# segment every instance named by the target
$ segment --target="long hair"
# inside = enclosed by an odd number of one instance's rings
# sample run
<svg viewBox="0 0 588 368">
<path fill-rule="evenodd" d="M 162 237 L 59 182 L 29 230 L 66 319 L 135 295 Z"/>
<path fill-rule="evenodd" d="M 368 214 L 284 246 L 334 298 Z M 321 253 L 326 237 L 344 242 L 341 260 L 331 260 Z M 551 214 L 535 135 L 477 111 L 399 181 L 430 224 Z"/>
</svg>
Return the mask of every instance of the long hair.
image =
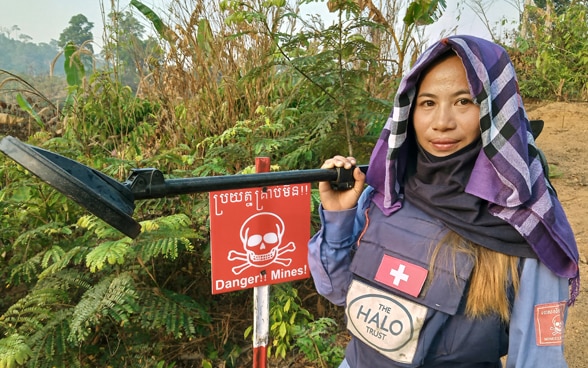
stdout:
<svg viewBox="0 0 588 368">
<path fill-rule="evenodd" d="M 448 231 L 432 250 L 429 276 L 432 280 L 436 262 L 445 262 L 452 266 L 454 276 L 457 280 L 456 255 L 461 253 L 466 255 L 472 260 L 474 265 L 470 278 L 465 311 L 466 315 L 471 318 L 478 318 L 494 314 L 499 315 L 502 321 L 509 322 L 511 306 L 509 295 L 512 293 L 517 294 L 519 287 L 519 274 L 518 270 L 519 258 L 494 251 L 469 241 L 452 231 Z"/>
</svg>

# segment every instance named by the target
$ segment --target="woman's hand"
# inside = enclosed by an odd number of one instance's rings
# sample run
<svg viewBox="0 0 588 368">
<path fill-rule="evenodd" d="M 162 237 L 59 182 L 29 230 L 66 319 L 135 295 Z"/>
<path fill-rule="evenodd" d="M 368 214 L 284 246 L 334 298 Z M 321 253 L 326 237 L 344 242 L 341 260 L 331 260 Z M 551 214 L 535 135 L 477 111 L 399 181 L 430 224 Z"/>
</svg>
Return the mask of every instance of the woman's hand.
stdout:
<svg viewBox="0 0 588 368">
<path fill-rule="evenodd" d="M 365 180 L 365 175 L 357 166 L 352 173 L 355 181 L 354 187 L 348 190 L 338 191 L 333 190 L 329 182 L 319 182 L 319 190 L 321 202 L 324 209 L 330 211 L 338 211 L 350 209 L 355 207 L 364 188 Z M 321 167 L 323 169 L 341 168 L 350 169 L 356 164 L 356 160 L 352 157 L 334 156 L 334 157 L 325 161 Z"/>
</svg>

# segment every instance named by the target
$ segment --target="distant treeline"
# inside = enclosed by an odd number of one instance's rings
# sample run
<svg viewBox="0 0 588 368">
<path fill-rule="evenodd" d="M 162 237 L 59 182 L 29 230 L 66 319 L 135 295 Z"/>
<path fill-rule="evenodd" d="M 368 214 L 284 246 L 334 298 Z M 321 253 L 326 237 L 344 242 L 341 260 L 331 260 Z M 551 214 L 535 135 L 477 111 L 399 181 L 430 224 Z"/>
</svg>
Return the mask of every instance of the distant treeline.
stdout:
<svg viewBox="0 0 588 368">
<path fill-rule="evenodd" d="M 6 70 L 16 74 L 23 75 L 36 76 L 49 75 L 51 65 L 60 51 L 56 43 L 54 44 L 25 42 L 7 37 L 5 34 L 0 34 L 0 69 Z M 63 57 L 61 56 L 55 64 L 53 75 L 64 76 L 63 63 Z"/>
</svg>

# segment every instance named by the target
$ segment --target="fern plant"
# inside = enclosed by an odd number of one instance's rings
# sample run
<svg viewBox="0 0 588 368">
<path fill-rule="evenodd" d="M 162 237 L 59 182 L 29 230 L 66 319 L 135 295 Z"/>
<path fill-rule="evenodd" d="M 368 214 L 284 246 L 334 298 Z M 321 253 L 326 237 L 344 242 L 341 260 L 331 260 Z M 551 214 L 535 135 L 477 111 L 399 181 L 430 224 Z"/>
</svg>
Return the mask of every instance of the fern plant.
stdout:
<svg viewBox="0 0 588 368">
<path fill-rule="evenodd" d="M 14 334 L 0 340 L 0 368 L 16 367 L 16 364 L 21 365 L 25 363 L 32 355 L 32 351 L 25 341 L 25 337 L 17 334 Z"/>
<path fill-rule="evenodd" d="M 142 222 L 144 233 L 135 241 L 120 235 L 102 221 L 92 216 L 82 216 L 76 224 L 77 230 L 86 229 L 85 235 L 76 239 L 78 245 L 68 244 L 62 240 L 30 257 L 22 266 L 12 268 L 14 284 L 24 280 L 33 286 L 29 292 L 6 309 L 0 317 L 0 332 L 6 337 L 0 340 L 0 362 L 8 366 L 14 363 L 37 367 L 101 365 L 114 362 L 122 364 L 129 359 L 155 365 L 149 358 L 135 356 L 131 351 L 148 351 L 149 342 L 141 337 L 162 334 L 174 339 L 192 338 L 207 331 L 201 327 L 211 323 L 206 308 L 190 297 L 166 287 L 158 277 L 154 260 L 167 260 L 172 263 L 181 255 L 189 254 L 192 248 L 191 239 L 197 239 L 198 235 L 190 229 L 191 223 L 186 215 L 177 214 Z M 32 243 L 43 237 L 58 239 L 63 235 L 62 226 L 54 223 L 24 232 L 17 240 L 17 244 Z M 126 347 L 115 353 L 104 354 L 107 342 Z M 109 339 L 118 335 L 118 341 Z"/>
</svg>

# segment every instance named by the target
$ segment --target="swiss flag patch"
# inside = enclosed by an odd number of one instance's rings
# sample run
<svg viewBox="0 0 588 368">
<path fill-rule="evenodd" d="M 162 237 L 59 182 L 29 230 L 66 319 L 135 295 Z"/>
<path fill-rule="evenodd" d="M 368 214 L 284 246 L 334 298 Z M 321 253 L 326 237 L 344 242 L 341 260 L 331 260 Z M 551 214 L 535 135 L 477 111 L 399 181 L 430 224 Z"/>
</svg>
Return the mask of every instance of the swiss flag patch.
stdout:
<svg viewBox="0 0 588 368">
<path fill-rule="evenodd" d="M 376 281 L 417 298 L 421 290 L 427 277 L 428 271 L 424 268 L 401 259 L 396 258 L 388 255 L 384 255 L 378 268 L 375 278 Z"/>
<path fill-rule="evenodd" d="M 564 316 L 566 305 L 566 301 L 558 302 L 535 305 L 534 314 L 536 337 L 536 342 L 537 346 L 545 346 L 562 345 L 564 336 Z"/>
</svg>

